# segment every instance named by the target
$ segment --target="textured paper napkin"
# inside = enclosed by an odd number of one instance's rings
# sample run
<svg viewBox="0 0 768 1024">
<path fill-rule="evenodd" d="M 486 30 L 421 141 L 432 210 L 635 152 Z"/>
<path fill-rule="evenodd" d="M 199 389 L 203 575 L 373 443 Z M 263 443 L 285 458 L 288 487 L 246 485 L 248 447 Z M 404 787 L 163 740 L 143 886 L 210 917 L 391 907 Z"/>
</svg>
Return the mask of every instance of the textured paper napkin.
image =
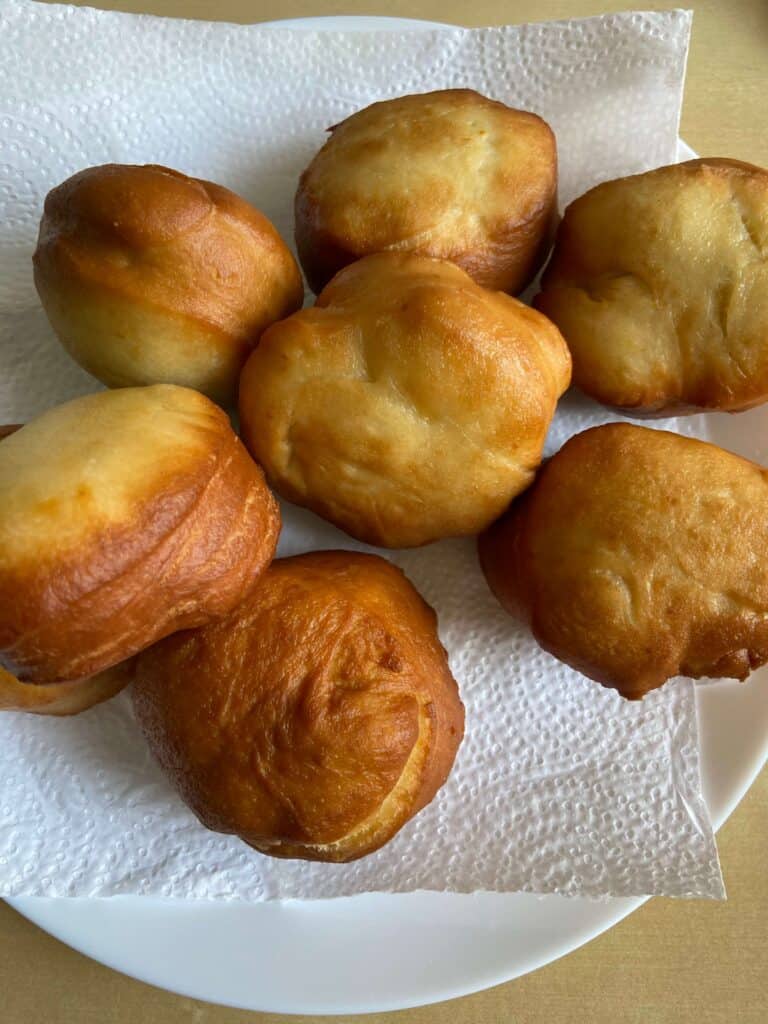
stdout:
<svg viewBox="0 0 768 1024">
<path fill-rule="evenodd" d="M 496 606 L 479 573 L 472 541 L 464 539 L 391 555 L 438 611 L 442 637 L 467 708 L 467 733 L 450 780 L 434 801 L 382 851 L 346 867 L 269 860 L 232 838 L 206 832 L 180 803 L 146 752 L 125 696 L 73 719 L 55 720 L 15 714 L 0 715 L 0 894 L 101 895 L 128 893 L 221 898 L 330 897 L 375 890 L 519 890 L 594 895 L 654 894 L 720 896 L 723 890 L 711 826 L 701 797 L 693 685 L 676 680 L 638 704 L 627 703 L 550 658 Z M 451 86 L 471 86 L 511 104 L 537 111 L 551 122 L 558 136 L 564 202 L 596 182 L 674 160 L 690 19 L 686 12 L 617 15 L 578 21 L 484 30 L 439 29 L 389 33 L 289 31 L 136 17 L 10 0 L 0 10 L 0 419 L 15 422 L 98 385 L 69 361 L 52 337 L 33 288 L 30 261 L 43 198 L 49 188 L 83 166 L 110 161 L 162 163 L 221 182 L 252 200 L 291 238 L 291 202 L 298 174 L 325 137 L 325 129 L 356 109 L 382 97 Z M 309 514 L 286 506 L 282 554 L 322 547 L 361 547 Z M 612 417 L 591 402 L 569 398 L 562 404 L 548 443 L 551 452 L 576 430 Z M 695 418 L 684 429 L 707 434 L 706 418 Z"/>
</svg>

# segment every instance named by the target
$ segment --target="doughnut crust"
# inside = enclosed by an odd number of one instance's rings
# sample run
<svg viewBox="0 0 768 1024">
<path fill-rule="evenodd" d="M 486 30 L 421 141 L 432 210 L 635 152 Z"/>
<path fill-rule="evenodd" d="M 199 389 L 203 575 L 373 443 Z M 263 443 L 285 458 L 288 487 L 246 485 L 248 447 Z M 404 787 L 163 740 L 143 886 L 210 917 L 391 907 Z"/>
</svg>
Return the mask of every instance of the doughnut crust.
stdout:
<svg viewBox="0 0 768 1024">
<path fill-rule="evenodd" d="M 243 439 L 280 495 L 307 507 L 362 541 L 389 547 L 415 546 L 447 536 L 475 533 L 489 525 L 533 478 L 556 402 L 569 383 L 570 363 L 567 348 L 555 327 L 541 315 L 507 295 L 482 289 L 454 264 L 409 254 L 384 253 L 366 257 L 342 271 L 318 298 L 314 308 L 305 309 L 269 329 L 247 363 L 241 379 L 240 414 Z"/>
<path fill-rule="evenodd" d="M 266 326 L 301 307 L 304 289 L 296 262 L 270 221 L 248 203 L 225 188 L 160 166 L 106 165 L 81 171 L 48 193 L 34 259 L 35 283 L 52 327 L 73 359 L 110 387 L 170 382 L 195 388 L 224 404 L 235 401 L 239 370 Z"/>
<path fill-rule="evenodd" d="M 279 857 L 342 862 L 362 857 L 383 845 L 433 797 L 448 776 L 463 734 L 464 710 L 437 633 L 435 615 L 400 570 L 378 556 L 331 550 L 275 560 L 251 595 L 226 620 L 168 638 L 139 655 L 132 693 L 136 712 L 152 750 L 185 801 L 207 828 L 236 835 L 263 853 Z"/>
<path fill-rule="evenodd" d="M 546 122 L 534 114 L 512 108 L 467 89 L 450 89 L 378 102 L 358 112 L 333 128 L 329 139 L 301 176 L 295 203 L 297 249 L 312 290 L 318 293 L 339 269 L 364 255 L 385 250 L 405 251 L 454 261 L 485 287 L 517 293 L 535 276 L 549 249 L 557 219 L 557 155 L 554 135 Z"/>
<path fill-rule="evenodd" d="M 72 682 L 63 682 L 44 684 L 24 683 L 0 667 L 0 711 L 21 711 L 30 713 L 59 716 L 66 716 L 80 713 L 111 698 L 127 686 L 133 676 L 130 659 L 90 677 Z"/>
<path fill-rule="evenodd" d="M 768 661 L 768 573 L 765 556 L 768 527 L 768 475 L 765 469 L 711 444 L 675 434 L 615 422 L 591 429 L 571 438 L 543 468 L 530 490 L 480 540 L 480 561 L 492 590 L 506 609 L 529 623 L 540 646 L 586 675 L 636 700 L 674 676 L 746 678 L 750 671 Z"/>
<path fill-rule="evenodd" d="M 200 393 L 170 384 L 87 395 L 50 410 L 0 441 L 0 664 L 22 683 L 69 683 L 100 672 L 175 630 L 199 625 L 228 613 L 252 586 L 272 557 L 279 532 L 279 512 L 259 470 L 233 432 L 224 413 Z"/>
<path fill-rule="evenodd" d="M 730 159 L 709 158 L 694 160 L 598 185 L 567 208 L 535 305 L 560 327 L 573 356 L 574 384 L 599 401 L 646 417 L 710 410 L 740 411 L 768 399 L 768 171 Z"/>
</svg>

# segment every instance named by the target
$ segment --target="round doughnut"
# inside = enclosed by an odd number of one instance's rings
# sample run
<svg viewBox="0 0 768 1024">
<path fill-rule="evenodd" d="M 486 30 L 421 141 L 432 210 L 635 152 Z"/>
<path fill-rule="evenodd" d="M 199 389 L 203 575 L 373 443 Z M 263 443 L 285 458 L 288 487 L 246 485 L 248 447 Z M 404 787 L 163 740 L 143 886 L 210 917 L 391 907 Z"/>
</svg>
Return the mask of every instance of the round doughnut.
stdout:
<svg viewBox="0 0 768 1024">
<path fill-rule="evenodd" d="M 156 756 L 185 801 L 208 829 L 235 834 L 262 853 L 280 857 L 342 862 L 357 859 L 379 848 L 433 798 L 449 773 L 463 734 L 463 707 L 436 630 L 436 616 L 398 568 L 378 556 L 331 550 L 274 561 L 252 593 L 226 620 L 168 638 L 138 656 L 132 695 L 138 719 Z"/>
<path fill-rule="evenodd" d="M 768 574 L 765 563 L 765 539 L 768 534 L 768 470 L 708 443 L 677 434 L 616 422 L 576 434 L 542 469 L 533 486 L 480 540 L 480 560 L 492 590 L 506 609 L 530 624 L 535 638 L 546 650 L 584 674 L 620 692 L 625 698 L 638 699 L 673 676 L 743 678 L 768 660 Z"/>
<path fill-rule="evenodd" d="M 381 101 L 357 112 L 332 129 L 330 138 L 302 174 L 295 201 L 296 239 L 300 259 L 311 287 L 318 293 L 340 268 L 363 256 L 385 250 L 415 253 L 454 261 L 485 287 L 517 293 L 532 279 L 546 257 L 557 220 L 557 157 L 555 139 L 550 127 L 537 115 L 512 108 L 467 89 L 451 89 Z"/>
<path fill-rule="evenodd" d="M 409 254 L 383 253 L 367 257 L 344 269 L 318 297 L 316 304 L 269 328 L 244 368 L 240 390 L 240 419 L 243 439 L 277 491 L 291 501 L 306 506 L 360 540 L 389 547 L 415 546 L 448 536 L 476 533 L 490 524 L 533 479 L 556 402 L 569 383 L 571 360 L 558 330 L 540 314 L 507 295 L 482 288 L 454 264 Z"/>
<path fill-rule="evenodd" d="M 90 394 L 49 410 L 0 442 L 0 665 L 23 683 L 68 683 L 99 673 L 167 634 L 227 614 L 253 585 L 274 554 L 280 523 L 278 509 L 259 468 L 253 463 L 221 410 L 202 394 L 170 384 Z"/>
<path fill-rule="evenodd" d="M 264 328 L 302 306 L 303 288 L 297 263 L 269 220 L 249 204 L 225 188 L 160 166 L 109 165 L 84 169 L 48 193 L 34 259 L 35 283 L 52 327 L 69 353 L 81 366 L 110 387 L 170 382 L 195 388 L 224 404 L 234 402 L 240 369 Z"/>
<path fill-rule="evenodd" d="M 644 417 L 714 410 L 739 411 L 768 400 L 768 171 L 733 160 L 708 157 L 601 184 L 571 204 L 566 211 L 535 304 L 560 327 L 572 353 L 575 384 L 598 401 Z"/>
</svg>

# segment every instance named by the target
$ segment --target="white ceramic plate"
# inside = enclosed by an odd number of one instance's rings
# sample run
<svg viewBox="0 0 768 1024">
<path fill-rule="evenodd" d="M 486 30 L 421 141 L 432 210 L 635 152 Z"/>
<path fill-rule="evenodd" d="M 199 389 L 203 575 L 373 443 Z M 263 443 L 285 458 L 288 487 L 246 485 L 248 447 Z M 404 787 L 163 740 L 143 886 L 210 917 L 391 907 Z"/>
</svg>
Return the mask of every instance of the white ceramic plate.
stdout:
<svg viewBox="0 0 768 1024">
<path fill-rule="evenodd" d="M 605 902 L 529 895 L 412 893 L 395 895 L 373 894 L 338 900 L 262 904 L 166 901 L 154 898 L 68 899 L 22 898 L 8 901 L 14 908 L 60 940 L 104 964 L 149 983 L 196 998 L 249 1009 L 287 1013 L 342 1014 L 401 1009 L 460 996 L 515 978 L 565 955 L 611 927 L 642 904 L 643 899 L 612 899 Z M 704 794 L 717 827 L 728 817 L 768 758 L 768 706 L 764 669 L 742 685 L 716 683 L 698 688 Z M 717 417 L 713 437 L 729 449 L 743 447 L 752 431 L 768 429 L 768 411 L 765 407 L 737 417 Z M 429 24 L 401 19 L 360 17 L 311 19 L 278 23 L 292 28 L 401 29 Z M 682 143 L 680 155 L 693 155 Z"/>
</svg>

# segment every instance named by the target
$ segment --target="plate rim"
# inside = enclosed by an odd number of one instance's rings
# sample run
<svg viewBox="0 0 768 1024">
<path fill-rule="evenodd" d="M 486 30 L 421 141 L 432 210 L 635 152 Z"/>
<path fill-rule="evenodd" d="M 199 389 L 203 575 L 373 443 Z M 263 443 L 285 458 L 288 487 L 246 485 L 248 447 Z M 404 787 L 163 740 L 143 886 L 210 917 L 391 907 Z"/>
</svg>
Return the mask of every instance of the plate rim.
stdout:
<svg viewBox="0 0 768 1024">
<path fill-rule="evenodd" d="M 487 976 L 427 990 L 420 996 L 393 997 L 365 1005 L 357 1001 L 344 1004 L 342 996 L 319 1007 L 300 1004 L 295 1000 L 257 998 L 258 1006 L 253 1001 L 229 1000 L 197 990 L 193 978 L 188 985 L 170 984 L 161 978 L 162 971 L 126 969 L 115 956 L 101 954 L 95 944 L 99 939 L 77 936 L 76 914 L 71 913 L 77 904 L 124 906 L 132 904 L 145 908 L 159 901 L 140 896 L 123 896 L 108 898 L 85 898 L 9 897 L 4 900 L 20 914 L 58 940 L 101 964 L 142 982 L 180 995 L 234 1008 L 273 1013 L 325 1015 L 388 1012 L 427 1005 L 468 995 L 515 979 L 562 958 L 611 929 L 644 904 L 650 897 L 610 898 L 599 906 L 615 910 L 593 927 L 588 927 L 576 938 L 567 939 L 554 953 L 550 952 L 521 965 L 515 965 Z M 466 27 L 421 19 L 381 16 L 332 15 L 257 22 L 262 28 L 325 31 L 334 29 L 386 31 Z M 733 813 L 768 759 L 768 738 L 766 734 L 763 748 L 743 772 L 738 784 L 712 815 L 716 830 Z M 697 691 L 697 713 L 702 714 L 701 704 L 708 702 L 705 690 L 715 692 L 719 683 Z M 361 903 L 372 898 L 390 898 L 395 894 L 361 894 L 344 900 Z M 541 903 L 563 901 L 575 905 L 582 900 L 555 896 L 537 897 Z M 177 907 L 205 907 L 206 901 L 163 901 Z M 511 902 L 517 897 L 529 898 L 528 894 L 484 894 L 491 898 Z M 472 894 L 435 894 L 450 901 L 472 899 Z M 694 151 L 680 140 L 680 155 L 695 156 Z M 422 896 L 422 893 L 396 894 L 398 899 Z M 285 908 L 304 901 L 275 901 Z M 312 901 L 315 907 L 340 901 Z M 250 904 L 249 910 L 265 904 Z"/>
</svg>

